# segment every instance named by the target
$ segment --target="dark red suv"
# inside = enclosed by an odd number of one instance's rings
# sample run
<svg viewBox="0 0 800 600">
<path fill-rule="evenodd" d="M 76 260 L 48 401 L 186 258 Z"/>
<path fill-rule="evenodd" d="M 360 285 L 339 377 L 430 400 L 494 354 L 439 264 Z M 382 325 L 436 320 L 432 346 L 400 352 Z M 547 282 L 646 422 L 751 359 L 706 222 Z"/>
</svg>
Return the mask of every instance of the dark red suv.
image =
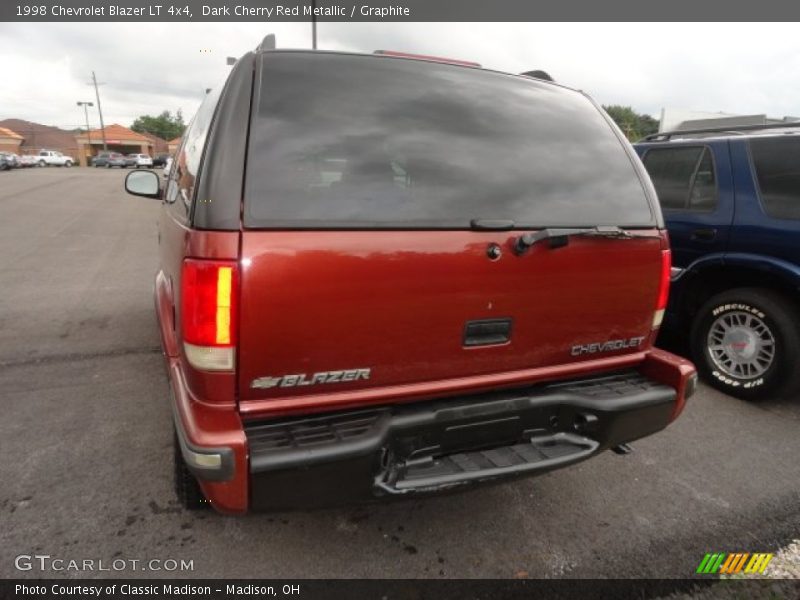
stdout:
<svg viewBox="0 0 800 600">
<path fill-rule="evenodd" d="M 680 413 L 697 380 L 692 364 L 651 346 L 666 305 L 670 267 L 668 242 L 652 186 L 636 155 L 604 112 L 583 93 L 549 82 L 431 58 L 259 49 L 238 60 L 225 85 L 209 93 L 187 131 L 163 191 L 152 172 L 130 173 L 125 184 L 129 192 L 163 199 L 159 230 L 161 264 L 156 277 L 155 301 L 168 371 L 176 434 L 176 479 L 182 503 L 190 507 L 208 503 L 228 513 L 424 494 L 492 480 L 539 473 L 565 466 L 663 429 Z"/>
</svg>

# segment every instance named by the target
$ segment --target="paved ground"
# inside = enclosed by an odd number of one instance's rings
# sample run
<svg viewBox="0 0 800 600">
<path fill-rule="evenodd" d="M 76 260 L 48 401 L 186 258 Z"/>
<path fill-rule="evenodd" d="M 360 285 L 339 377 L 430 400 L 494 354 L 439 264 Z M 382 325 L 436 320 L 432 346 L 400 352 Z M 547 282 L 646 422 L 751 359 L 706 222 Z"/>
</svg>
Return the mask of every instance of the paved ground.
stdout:
<svg viewBox="0 0 800 600">
<path fill-rule="evenodd" d="M 706 551 L 773 551 L 797 536 L 800 528 L 800 405 L 784 401 L 750 405 L 703 387 L 678 422 L 660 434 L 635 444 L 636 453 L 623 458 L 609 453 L 575 467 L 540 477 L 456 495 L 396 504 L 231 518 L 182 512 L 173 501 L 170 474 L 170 416 L 152 306 L 151 281 L 156 265 L 156 218 L 159 202 L 124 195 L 122 171 L 75 169 L 33 169 L 0 173 L 0 411 L 0 577 L 44 575 L 37 570 L 21 573 L 13 568 L 16 555 L 39 553 L 67 559 L 193 559 L 193 577 L 271 577 L 683 577 L 691 575 Z M 161 574 L 127 570 L 121 576 L 157 576 Z"/>
</svg>

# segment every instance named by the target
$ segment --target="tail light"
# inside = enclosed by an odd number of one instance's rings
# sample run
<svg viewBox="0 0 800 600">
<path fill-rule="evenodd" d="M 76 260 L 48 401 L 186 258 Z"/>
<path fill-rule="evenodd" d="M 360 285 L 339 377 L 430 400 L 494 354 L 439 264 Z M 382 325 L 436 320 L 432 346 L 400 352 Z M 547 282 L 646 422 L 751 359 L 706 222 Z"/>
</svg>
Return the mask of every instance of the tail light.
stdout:
<svg viewBox="0 0 800 600">
<path fill-rule="evenodd" d="M 669 290 L 671 269 L 671 250 L 662 250 L 661 265 L 661 269 L 655 313 L 654 314 L 652 327 L 655 329 L 659 328 L 663 320 L 665 310 L 667 306 Z"/>
<path fill-rule="evenodd" d="M 199 370 L 220 371 L 233 369 L 236 339 L 236 295 L 238 275 L 236 262 L 231 261 L 186 259 L 183 264 L 181 284 L 181 315 L 182 337 L 186 356 L 190 364 Z"/>
</svg>

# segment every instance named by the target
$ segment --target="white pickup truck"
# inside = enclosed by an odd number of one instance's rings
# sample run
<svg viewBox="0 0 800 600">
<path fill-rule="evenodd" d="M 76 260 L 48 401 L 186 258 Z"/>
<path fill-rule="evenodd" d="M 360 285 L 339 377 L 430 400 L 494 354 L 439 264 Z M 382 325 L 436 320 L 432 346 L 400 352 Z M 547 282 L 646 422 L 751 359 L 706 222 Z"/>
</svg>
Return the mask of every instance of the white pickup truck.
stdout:
<svg viewBox="0 0 800 600">
<path fill-rule="evenodd" d="M 61 152 L 49 150 L 41 150 L 36 158 L 36 164 L 41 167 L 50 166 L 57 166 L 72 167 L 74 160 L 70 157 L 62 154 Z"/>
</svg>

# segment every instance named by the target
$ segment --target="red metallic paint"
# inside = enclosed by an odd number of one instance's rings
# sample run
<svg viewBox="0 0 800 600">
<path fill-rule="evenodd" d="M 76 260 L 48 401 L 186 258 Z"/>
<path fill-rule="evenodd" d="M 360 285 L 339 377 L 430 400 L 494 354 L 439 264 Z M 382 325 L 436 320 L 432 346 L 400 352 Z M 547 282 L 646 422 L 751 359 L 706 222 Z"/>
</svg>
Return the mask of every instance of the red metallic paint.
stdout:
<svg viewBox="0 0 800 600">
<path fill-rule="evenodd" d="M 246 440 L 239 414 L 227 407 L 213 406 L 200 401 L 189 392 L 179 359 L 169 359 L 169 377 L 172 388 L 176 411 L 186 436 L 192 444 L 202 447 L 228 447 L 234 450 L 234 477 L 229 481 L 220 482 L 202 481 L 200 483 L 204 494 L 215 509 L 223 513 L 238 514 L 246 512 L 248 505 L 248 464 Z"/>
<path fill-rule="evenodd" d="M 679 416 L 685 407 L 686 399 L 685 395 L 687 383 L 692 376 L 696 376 L 696 368 L 691 362 L 658 348 L 653 348 L 648 354 L 647 359 L 642 365 L 640 370 L 642 374 L 658 382 L 676 389 L 677 397 L 671 418 L 672 422 Z"/>
<path fill-rule="evenodd" d="M 549 379 L 560 376 L 592 372 L 598 365 L 581 363 L 601 358 L 638 354 L 647 349 L 658 292 L 662 238 L 656 229 L 641 238 L 626 240 L 572 238 L 568 247 L 552 249 L 542 242 L 520 257 L 510 249 L 518 232 L 422 231 L 296 232 L 244 231 L 242 245 L 239 362 L 239 387 L 241 410 L 248 414 L 272 412 L 367 403 Z M 371 367 L 370 381 L 260 390 L 249 387 L 258 377 Z M 510 344 L 464 348 L 462 338 L 466 321 L 501 317 L 514 319 Z M 644 336 L 641 347 L 575 358 L 569 353 L 573 345 Z M 500 244 L 504 253 L 498 261 L 488 260 L 486 250 L 490 243 Z"/>
<path fill-rule="evenodd" d="M 334 391 L 310 395 L 299 395 L 241 402 L 240 411 L 246 420 L 264 416 L 273 417 L 344 409 L 370 405 L 409 402 L 451 396 L 461 393 L 475 393 L 513 387 L 529 383 L 553 381 L 633 367 L 641 363 L 647 357 L 645 352 L 623 355 L 542 368 L 538 368 L 445 380 L 349 391 Z"/>
<path fill-rule="evenodd" d="M 174 351 L 180 357 L 183 375 L 191 393 L 200 402 L 226 406 L 233 411 L 236 407 L 236 372 L 205 373 L 193 369 L 185 358 L 180 328 L 181 318 L 181 304 L 176 295 L 180 289 L 182 266 L 185 258 L 199 258 L 236 260 L 239 252 L 239 232 L 221 232 L 193 230 L 177 220 L 170 211 L 169 205 L 164 204 L 159 221 L 161 269 L 157 278 L 157 290 L 168 288 L 172 290 L 171 294 L 162 293 L 156 295 L 158 304 L 157 310 L 166 351 L 172 356 Z M 163 281 L 159 287 L 158 279 Z"/>
<path fill-rule="evenodd" d="M 175 296 L 180 287 L 181 270 L 184 258 L 189 257 L 237 260 L 239 250 L 239 232 L 212 232 L 192 230 L 171 215 L 168 205 L 163 205 L 159 221 L 160 265 L 155 287 L 156 309 L 167 366 L 168 376 L 173 393 L 174 406 L 188 440 L 199 447 L 231 446 L 235 455 L 235 472 L 232 481 L 220 482 L 201 481 L 200 485 L 206 497 L 215 509 L 221 512 L 235 514 L 246 512 L 248 504 L 248 462 L 246 442 L 239 414 L 236 409 L 236 373 L 203 373 L 192 368 L 186 359 L 182 348 L 180 326 L 180 299 Z"/>
</svg>

